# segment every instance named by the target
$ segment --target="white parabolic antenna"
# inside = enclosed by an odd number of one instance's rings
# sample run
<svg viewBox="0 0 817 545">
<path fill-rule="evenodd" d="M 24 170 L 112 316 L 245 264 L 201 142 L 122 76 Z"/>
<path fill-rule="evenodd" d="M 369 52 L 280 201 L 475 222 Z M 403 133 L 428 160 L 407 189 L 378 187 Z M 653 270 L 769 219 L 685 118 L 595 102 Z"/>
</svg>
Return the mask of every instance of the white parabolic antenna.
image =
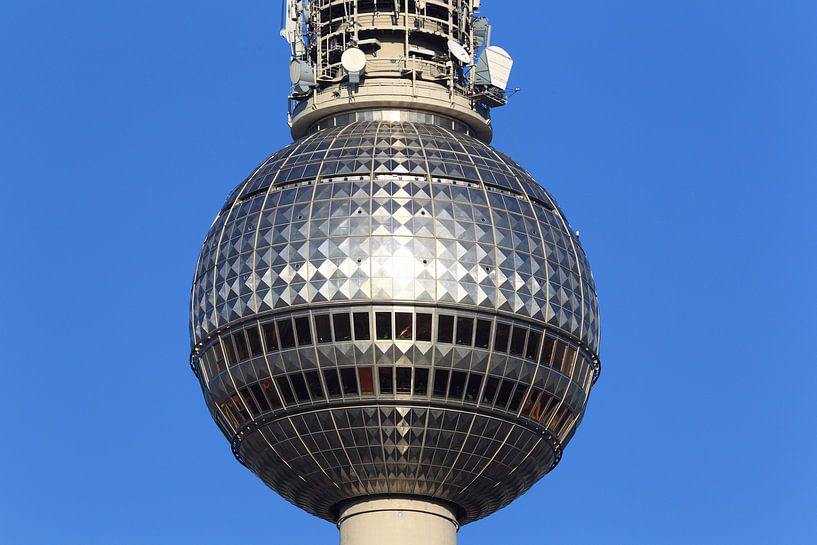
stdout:
<svg viewBox="0 0 817 545">
<path fill-rule="evenodd" d="M 346 71 L 350 73 L 360 73 L 365 69 L 366 63 L 366 55 L 361 49 L 353 47 L 344 51 L 341 58 L 341 64 Z"/>
<path fill-rule="evenodd" d="M 468 64 L 472 61 L 470 55 L 462 45 L 458 42 L 454 40 L 449 39 L 447 43 L 450 53 L 462 63 L 464 64 Z"/>
</svg>

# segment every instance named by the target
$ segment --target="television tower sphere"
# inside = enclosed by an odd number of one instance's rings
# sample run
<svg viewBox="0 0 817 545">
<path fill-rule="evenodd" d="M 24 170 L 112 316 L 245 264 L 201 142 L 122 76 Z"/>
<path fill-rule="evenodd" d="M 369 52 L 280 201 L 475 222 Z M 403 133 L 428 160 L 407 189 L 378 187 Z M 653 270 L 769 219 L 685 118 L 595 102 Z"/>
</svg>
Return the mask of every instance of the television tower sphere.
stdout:
<svg viewBox="0 0 817 545">
<path fill-rule="evenodd" d="M 198 260 L 191 294 L 191 364 L 200 382 L 206 404 L 238 460 L 286 499 L 314 515 L 339 524 L 343 544 L 394 543 L 454 543 L 457 528 L 506 506 L 556 466 L 584 414 L 590 390 L 599 372 L 599 316 L 594 282 L 582 246 L 554 199 L 516 162 L 491 147 L 490 109 L 504 104 L 511 57 L 490 45 L 490 34 L 473 1 L 396 2 L 390 12 L 366 3 L 335 0 L 287 1 L 284 31 L 296 64 L 289 114 L 294 143 L 273 154 L 231 192 L 208 232 Z M 352 69 L 341 64 L 344 46 L 356 60 Z"/>
</svg>

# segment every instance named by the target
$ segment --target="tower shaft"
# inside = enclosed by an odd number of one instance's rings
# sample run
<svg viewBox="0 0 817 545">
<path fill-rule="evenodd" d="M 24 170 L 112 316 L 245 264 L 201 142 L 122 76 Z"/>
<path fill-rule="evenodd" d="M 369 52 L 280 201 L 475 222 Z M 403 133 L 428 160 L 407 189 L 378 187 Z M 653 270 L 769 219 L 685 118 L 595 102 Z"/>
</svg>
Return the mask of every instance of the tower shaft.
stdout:
<svg viewBox="0 0 817 545">
<path fill-rule="evenodd" d="M 377 498 L 353 503 L 343 508 L 338 523 L 340 534 L 340 545 L 456 545 L 458 525 L 455 515 L 450 508 L 441 503 L 424 500 L 403 498 Z"/>
</svg>

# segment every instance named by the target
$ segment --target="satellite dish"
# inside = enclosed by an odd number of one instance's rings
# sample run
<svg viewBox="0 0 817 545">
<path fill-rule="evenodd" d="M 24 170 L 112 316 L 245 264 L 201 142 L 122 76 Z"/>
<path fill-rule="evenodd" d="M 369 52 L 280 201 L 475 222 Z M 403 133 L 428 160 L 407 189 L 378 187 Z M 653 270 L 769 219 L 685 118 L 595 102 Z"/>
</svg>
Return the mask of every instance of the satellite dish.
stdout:
<svg viewBox="0 0 817 545">
<path fill-rule="evenodd" d="M 447 43 L 450 52 L 452 56 L 453 56 L 463 64 L 470 64 L 471 60 L 470 54 L 466 50 L 460 43 L 454 40 L 450 39 Z"/>
<path fill-rule="evenodd" d="M 366 55 L 360 48 L 353 47 L 344 51 L 341 57 L 341 63 L 344 69 L 351 74 L 363 72 L 366 66 Z"/>
</svg>

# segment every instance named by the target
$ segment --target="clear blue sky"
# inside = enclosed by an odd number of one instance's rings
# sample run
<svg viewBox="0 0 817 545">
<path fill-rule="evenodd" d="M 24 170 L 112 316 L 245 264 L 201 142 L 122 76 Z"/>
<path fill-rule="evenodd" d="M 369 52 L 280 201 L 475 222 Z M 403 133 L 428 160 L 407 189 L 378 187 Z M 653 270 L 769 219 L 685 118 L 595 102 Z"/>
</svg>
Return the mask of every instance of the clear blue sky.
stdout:
<svg viewBox="0 0 817 545">
<path fill-rule="evenodd" d="M 495 39 L 517 59 L 511 85 L 524 89 L 496 115 L 496 146 L 521 162 L 556 196 L 581 235 L 594 269 L 602 306 L 602 376 L 593 393 L 585 421 L 557 469 L 510 507 L 460 531 L 462 545 L 507 543 L 587 545 L 796 545 L 817 543 L 817 474 L 815 316 L 817 269 L 817 3 L 812 0 L 559 1 L 485 2 L 483 11 L 495 21 Z M 285 144 L 286 49 L 277 34 L 279 1 L 101 1 L 11 0 L 0 6 L 0 178 L 2 190 L 2 378 L 0 382 L 0 543 L 12 545 L 299 544 L 335 543 L 336 530 L 282 501 L 236 462 L 207 413 L 188 363 L 187 303 L 195 260 L 209 223 L 228 192 L 266 156 Z"/>
</svg>

